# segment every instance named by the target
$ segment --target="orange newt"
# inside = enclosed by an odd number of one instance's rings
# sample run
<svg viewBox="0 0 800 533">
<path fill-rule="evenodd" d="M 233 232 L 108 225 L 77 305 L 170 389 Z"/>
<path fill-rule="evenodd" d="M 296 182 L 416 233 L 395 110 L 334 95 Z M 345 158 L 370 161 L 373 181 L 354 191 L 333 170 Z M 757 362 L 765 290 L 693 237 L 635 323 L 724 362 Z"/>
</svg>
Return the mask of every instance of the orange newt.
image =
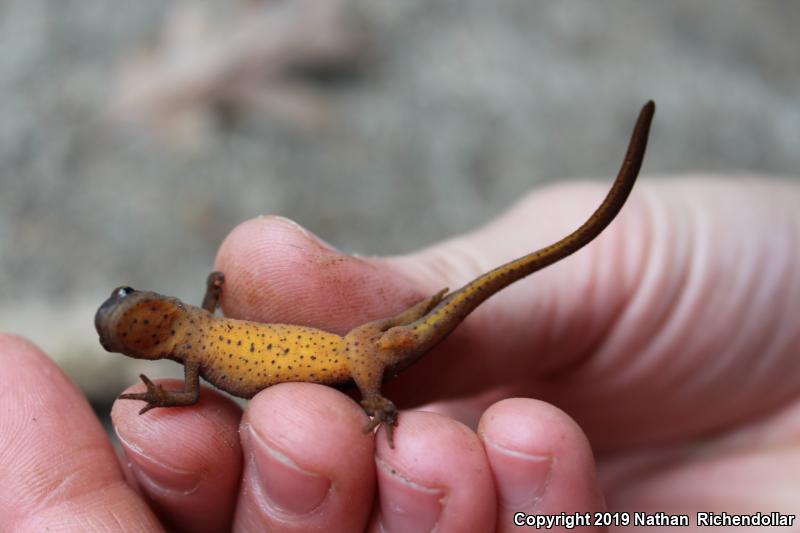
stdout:
<svg viewBox="0 0 800 533">
<path fill-rule="evenodd" d="M 188 305 L 174 298 L 124 287 L 116 288 L 96 313 L 95 322 L 101 343 L 106 350 L 142 359 L 171 359 L 185 366 L 185 383 L 182 391 L 167 391 L 141 374 L 147 392 L 123 394 L 119 398 L 147 401 L 140 414 L 156 407 L 187 406 L 198 402 L 200 376 L 215 386 L 236 396 L 250 398 L 262 389 L 281 382 L 302 381 L 338 386 L 354 383 L 362 395 L 361 405 L 372 418 L 364 431 L 370 431 L 383 422 L 391 446 L 393 426 L 397 424 L 397 409 L 391 401 L 381 395 L 381 384 L 417 360 L 449 335 L 477 306 L 504 287 L 573 253 L 594 239 L 615 217 L 628 197 L 641 167 L 655 105 L 651 100 L 642 109 L 636 123 L 624 161 L 611 189 L 597 210 L 577 230 L 555 243 L 485 273 L 455 292 L 444 290 L 419 302 L 398 315 L 364 324 L 342 336 L 313 328 L 294 325 L 258 323 L 215 316 L 225 278 L 219 271 L 209 275 L 202 307 Z"/>
</svg>

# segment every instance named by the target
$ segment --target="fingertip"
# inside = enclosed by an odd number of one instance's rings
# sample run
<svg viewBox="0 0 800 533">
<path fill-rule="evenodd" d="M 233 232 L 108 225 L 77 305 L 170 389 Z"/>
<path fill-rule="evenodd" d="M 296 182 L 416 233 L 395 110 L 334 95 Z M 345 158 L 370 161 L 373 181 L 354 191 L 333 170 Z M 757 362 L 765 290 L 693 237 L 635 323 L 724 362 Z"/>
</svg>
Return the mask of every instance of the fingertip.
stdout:
<svg viewBox="0 0 800 533">
<path fill-rule="evenodd" d="M 510 524 L 512 512 L 588 512 L 604 509 L 604 502 L 599 487 L 591 447 L 581 428 L 563 411 L 545 402 L 522 398 L 513 398 L 498 402 L 487 409 L 479 424 L 479 429 L 494 476 L 503 519 Z"/>
<path fill-rule="evenodd" d="M 290 522 L 309 530 L 337 523 L 336 531 L 362 530 L 371 509 L 374 481 L 374 437 L 362 431 L 368 420 L 360 407 L 348 397 L 333 389 L 319 385 L 299 383 L 285 383 L 265 389 L 251 401 L 241 427 L 245 466 L 235 527 L 269 528 Z"/>
<path fill-rule="evenodd" d="M 268 215 L 246 220 L 234 227 L 220 245 L 215 264 L 218 270 L 235 274 L 241 276 L 248 273 L 255 275 L 268 265 L 262 265 L 265 258 L 270 260 L 286 257 L 288 261 L 296 261 L 304 256 L 304 249 L 315 249 L 319 252 L 337 252 L 333 247 L 292 220 L 281 216 Z M 279 249 L 281 253 L 274 253 L 273 247 Z M 252 281 L 260 282 L 260 278 L 256 276 Z"/>
<path fill-rule="evenodd" d="M 354 326 L 399 310 L 419 297 L 407 279 L 377 260 L 354 257 L 340 252 L 294 222 L 282 217 L 269 216 L 248 220 L 233 229 L 220 246 L 215 268 L 226 275 L 221 302 L 224 313 L 232 317 L 263 322 L 274 322 L 313 326 L 343 334 Z"/>
<path fill-rule="evenodd" d="M 388 531 L 424 531 L 436 529 L 450 531 L 489 531 L 495 522 L 495 500 L 491 473 L 480 441 L 475 433 L 459 422 L 434 413 L 419 411 L 401 412 L 394 434 L 395 449 L 389 449 L 383 428 L 379 433 L 376 458 L 380 498 L 378 519 L 382 528 Z"/>
<path fill-rule="evenodd" d="M 143 401 L 117 400 L 112 408 L 111 418 L 127 460 L 126 466 L 142 492 L 146 493 L 158 513 L 167 524 L 180 524 L 193 530 L 221 530 L 230 526 L 236 500 L 235 496 L 241 470 L 241 451 L 237 430 L 242 411 L 234 402 L 218 393 L 204 388 L 196 405 L 183 408 L 160 408 L 139 414 Z M 173 380 L 158 382 L 168 390 L 180 389 L 181 382 Z M 143 384 L 136 384 L 135 390 L 143 391 Z"/>
<path fill-rule="evenodd" d="M 364 456 L 371 456 L 374 452 L 374 436 L 362 432 L 368 421 L 363 410 L 353 399 L 330 387 L 317 384 L 288 382 L 264 389 L 251 400 L 242 424 L 281 448 L 295 451 L 302 456 L 309 466 L 316 466 L 318 470 L 330 468 L 330 455 L 339 456 L 342 460 L 362 462 Z"/>
<path fill-rule="evenodd" d="M 316 269 L 312 268 L 321 253 L 335 253 L 326 247 L 293 221 L 282 217 L 267 216 L 248 220 L 235 227 L 221 244 L 215 264 L 215 269 L 224 273 L 225 283 L 222 289 L 221 306 L 226 315 L 247 320 L 294 323 L 300 318 L 292 309 L 306 309 L 314 293 L 308 288 L 312 283 L 316 288 Z"/>
<path fill-rule="evenodd" d="M 492 435 L 497 443 L 508 446 L 523 446 L 536 447 L 546 450 L 555 450 L 566 441 L 573 441 L 586 449 L 582 450 L 589 453 L 588 442 L 580 427 L 562 410 L 546 402 L 528 398 L 509 398 L 497 402 L 486 410 L 479 423 L 480 434 Z"/>
<path fill-rule="evenodd" d="M 50 360 L 33 342 L 24 337 L 12 333 L 0 332 L 0 357 L 10 358 L 23 357 L 34 357 L 50 361 Z"/>
</svg>

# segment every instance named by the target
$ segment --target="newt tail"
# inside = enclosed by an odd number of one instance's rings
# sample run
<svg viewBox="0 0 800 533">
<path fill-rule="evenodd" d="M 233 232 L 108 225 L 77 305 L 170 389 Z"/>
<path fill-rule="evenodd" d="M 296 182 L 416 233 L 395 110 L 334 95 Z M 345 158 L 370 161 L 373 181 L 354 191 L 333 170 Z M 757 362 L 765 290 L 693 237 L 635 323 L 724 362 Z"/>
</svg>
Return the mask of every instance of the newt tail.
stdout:
<svg viewBox="0 0 800 533">
<path fill-rule="evenodd" d="M 646 149 L 649 130 L 655 110 L 654 101 L 648 101 L 641 110 L 633 131 L 627 152 L 614 183 L 601 204 L 589 218 L 574 232 L 554 243 L 496 268 L 480 276 L 456 291 L 449 294 L 426 315 L 403 327 L 413 331 L 416 350 L 420 351 L 419 357 L 446 337 L 477 307 L 488 298 L 505 287 L 576 252 L 597 237 L 615 218 L 626 201 L 638 176 Z M 407 356 L 396 370 L 401 370 L 414 362 L 414 358 Z M 389 331 L 393 336 L 399 333 Z"/>
<path fill-rule="evenodd" d="M 448 294 L 446 289 L 421 301 L 395 316 L 363 324 L 343 336 L 308 327 L 286 324 L 265 324 L 214 316 L 223 291 L 224 275 L 214 271 L 208 278 L 202 307 L 191 306 L 171 297 L 125 287 L 118 287 L 96 312 L 95 321 L 101 344 L 109 351 L 143 359 L 171 359 L 184 365 L 185 377 L 183 390 L 168 390 L 141 375 L 147 391 L 120 395 L 121 399 L 144 401 L 143 413 L 157 407 L 191 406 L 199 400 L 200 377 L 234 395 L 249 398 L 265 388 L 281 382 L 302 381 L 338 386 L 355 383 L 362 395 L 362 406 L 372 419 L 364 431 L 370 431 L 380 424 L 385 427 L 389 444 L 393 446 L 392 431 L 397 422 L 397 408 L 381 392 L 382 383 L 410 365 L 448 336 L 478 305 L 506 286 L 575 252 L 590 242 L 612 222 L 629 196 L 642 164 L 655 105 L 651 100 L 640 111 L 623 164 L 611 189 L 597 210 L 577 230 L 555 243 L 483 274 L 457 291 Z"/>
</svg>

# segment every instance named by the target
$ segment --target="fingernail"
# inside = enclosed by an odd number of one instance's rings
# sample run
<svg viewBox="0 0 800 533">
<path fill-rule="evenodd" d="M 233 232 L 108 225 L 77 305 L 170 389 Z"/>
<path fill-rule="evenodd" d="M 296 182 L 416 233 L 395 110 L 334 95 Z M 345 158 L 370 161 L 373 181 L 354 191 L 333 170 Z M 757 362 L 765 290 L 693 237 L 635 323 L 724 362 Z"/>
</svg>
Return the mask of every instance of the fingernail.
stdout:
<svg viewBox="0 0 800 533">
<path fill-rule="evenodd" d="M 445 495 L 444 490 L 426 487 L 410 480 L 399 471 L 382 460 L 376 457 L 377 470 L 379 479 L 380 515 L 381 530 L 390 533 L 395 532 L 416 531 L 421 532 L 433 530 L 437 523 L 442 509 L 442 502 Z"/>
<path fill-rule="evenodd" d="M 149 489 L 156 492 L 187 495 L 194 493 L 200 484 L 201 478 L 197 473 L 172 466 L 164 463 L 156 459 L 126 438 L 117 427 L 115 431 L 118 438 L 122 444 L 131 469 L 137 477 L 138 481 Z"/>
<path fill-rule="evenodd" d="M 326 499 L 331 487 L 331 481 L 323 476 L 306 470 L 300 467 L 290 459 L 287 455 L 268 443 L 252 426 L 248 426 L 247 432 L 250 437 L 250 449 L 258 474 L 258 480 L 263 490 L 264 495 L 273 507 L 288 514 L 301 515 L 307 514 L 317 508 Z"/>
<path fill-rule="evenodd" d="M 555 459 L 552 455 L 534 455 L 507 448 L 489 439 L 484 435 L 484 440 L 489 461 L 494 473 L 499 500 L 504 507 L 514 508 L 529 507 L 533 505 L 543 497 L 547 489 Z"/>
</svg>

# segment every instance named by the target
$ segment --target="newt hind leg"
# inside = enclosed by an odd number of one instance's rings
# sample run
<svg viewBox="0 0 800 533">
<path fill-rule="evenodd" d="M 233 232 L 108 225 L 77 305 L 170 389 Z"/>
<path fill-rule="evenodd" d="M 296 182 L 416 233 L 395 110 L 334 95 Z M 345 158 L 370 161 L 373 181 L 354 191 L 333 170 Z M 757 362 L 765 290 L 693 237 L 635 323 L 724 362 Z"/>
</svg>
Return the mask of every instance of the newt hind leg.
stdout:
<svg viewBox="0 0 800 533">
<path fill-rule="evenodd" d="M 423 317 L 438 304 L 443 300 L 449 289 L 445 288 L 435 294 L 418 302 L 395 316 L 385 319 L 372 322 L 364 326 L 371 325 L 377 328 L 381 331 L 385 331 L 391 328 L 409 324 Z"/>
<path fill-rule="evenodd" d="M 371 419 L 364 429 L 365 434 L 373 431 L 378 425 L 383 424 L 386 429 L 389 444 L 393 449 L 392 428 L 397 422 L 397 408 L 392 402 L 381 394 L 384 370 L 388 365 L 375 345 L 382 334 L 379 328 L 374 325 L 367 324 L 352 331 L 345 337 L 345 354 L 352 378 L 360 392 L 362 398 L 361 405 Z"/>
<path fill-rule="evenodd" d="M 394 449 L 393 438 L 393 430 L 397 423 L 397 408 L 392 401 L 378 393 L 362 398 L 361 404 L 364 409 L 371 419 L 364 429 L 364 433 L 371 433 L 378 425 L 382 424 L 386 431 L 387 438 L 390 448 Z"/>
<path fill-rule="evenodd" d="M 362 396 L 361 404 L 371 419 L 363 431 L 368 433 L 381 424 L 385 427 L 389 444 L 393 448 L 393 429 L 397 422 L 397 409 L 393 402 L 381 394 L 381 386 L 385 378 L 385 370 L 394 366 L 408 356 L 407 351 L 414 348 L 414 340 L 411 336 L 388 343 L 384 341 L 387 330 L 399 330 L 429 313 L 445 296 L 447 289 L 443 289 L 432 296 L 421 301 L 395 316 L 365 324 L 354 329 L 345 336 L 345 352 L 352 377 Z"/>
</svg>

